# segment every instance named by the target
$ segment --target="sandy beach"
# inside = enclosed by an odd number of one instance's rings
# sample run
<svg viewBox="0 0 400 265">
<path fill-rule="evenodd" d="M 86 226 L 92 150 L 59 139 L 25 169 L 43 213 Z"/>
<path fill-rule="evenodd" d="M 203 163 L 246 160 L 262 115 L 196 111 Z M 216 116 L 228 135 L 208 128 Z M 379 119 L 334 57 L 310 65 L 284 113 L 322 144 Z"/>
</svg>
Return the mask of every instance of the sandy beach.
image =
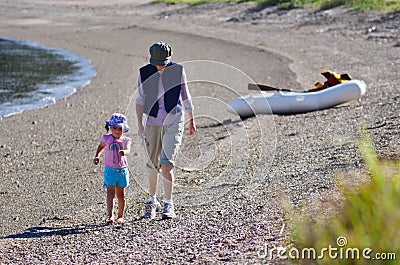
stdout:
<svg viewBox="0 0 400 265">
<path fill-rule="evenodd" d="M 210 263 L 254 264 L 267 263 L 258 253 L 266 244 L 285 245 L 290 235 L 290 225 L 283 205 L 307 205 L 321 215 L 327 215 L 332 208 L 327 206 L 340 202 L 334 180 L 335 174 L 344 173 L 355 182 L 365 167 L 356 145 L 362 125 L 368 128 L 379 155 L 384 159 L 400 159 L 400 83 L 398 76 L 400 61 L 400 20 L 395 16 L 376 12 L 356 13 L 340 8 L 325 11 L 305 10 L 284 11 L 271 7 L 260 8 L 248 3 L 236 4 L 209 4 L 196 7 L 155 5 L 149 1 L 103 0 L 50 1 L 40 0 L 7 0 L 0 3 L 0 37 L 33 41 L 53 48 L 66 49 L 90 60 L 98 72 L 90 84 L 69 97 L 49 106 L 0 119 L 0 224 L 0 264 L 72 264 L 76 263 L 161 264 Z M 186 63 L 188 76 L 198 118 L 198 134 L 192 138 L 185 134 L 175 196 L 178 218 L 168 221 L 148 221 L 140 219 L 146 197 L 146 185 L 143 148 L 136 134 L 136 120 L 132 99 L 135 95 L 137 70 L 149 61 L 148 47 L 157 40 L 164 40 L 174 48 L 173 60 Z M 302 90 L 311 89 L 316 81 L 323 81 L 322 71 L 327 69 L 350 73 L 353 78 L 367 82 L 367 94 L 361 99 L 333 108 L 304 114 L 283 116 L 259 116 L 242 121 L 224 109 L 224 103 L 247 93 L 246 83 L 251 81 Z M 126 113 L 132 130 L 127 134 L 134 140 L 129 161 L 133 194 L 127 198 L 126 224 L 119 226 L 105 226 L 105 196 L 102 192 L 102 166 L 93 166 L 92 160 L 104 128 L 104 123 L 114 111 Z M 285 263 L 274 259 L 274 264 Z"/>
</svg>

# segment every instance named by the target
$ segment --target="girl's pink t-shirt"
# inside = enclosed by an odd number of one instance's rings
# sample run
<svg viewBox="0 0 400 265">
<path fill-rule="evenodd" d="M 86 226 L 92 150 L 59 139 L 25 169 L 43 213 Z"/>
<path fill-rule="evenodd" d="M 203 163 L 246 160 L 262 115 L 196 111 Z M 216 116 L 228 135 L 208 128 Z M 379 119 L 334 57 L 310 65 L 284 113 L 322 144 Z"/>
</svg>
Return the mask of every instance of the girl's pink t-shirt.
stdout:
<svg viewBox="0 0 400 265">
<path fill-rule="evenodd" d="M 128 165 L 126 156 L 120 156 L 119 153 L 120 150 L 124 150 L 127 145 L 130 144 L 131 140 L 129 137 L 123 136 L 122 135 L 120 139 L 113 138 L 112 134 L 104 134 L 102 137 L 101 142 L 105 144 L 106 145 L 105 150 L 105 166 L 106 166 L 114 168 L 120 168 L 127 167 Z"/>
</svg>

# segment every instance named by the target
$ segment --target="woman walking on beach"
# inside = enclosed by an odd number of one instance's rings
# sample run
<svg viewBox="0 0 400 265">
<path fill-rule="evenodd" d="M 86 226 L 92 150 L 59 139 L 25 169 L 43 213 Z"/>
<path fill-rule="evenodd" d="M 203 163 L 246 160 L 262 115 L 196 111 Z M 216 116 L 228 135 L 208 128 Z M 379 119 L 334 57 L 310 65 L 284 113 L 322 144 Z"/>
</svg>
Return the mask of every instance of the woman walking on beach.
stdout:
<svg viewBox="0 0 400 265">
<path fill-rule="evenodd" d="M 104 185 L 106 186 L 107 196 L 107 213 L 108 217 L 107 224 L 120 223 L 124 223 L 125 195 L 125 188 L 129 186 L 129 176 L 128 165 L 126 155 L 130 153 L 131 139 L 123 134 L 129 130 L 129 127 L 125 115 L 118 113 L 114 113 L 109 120 L 106 121 L 106 126 L 105 126 L 107 133 L 102 136 L 101 141 L 98 147 L 93 161 L 96 166 L 99 162 L 99 156 L 105 148 L 105 154 Z M 113 215 L 115 194 L 117 195 L 118 205 L 118 215 L 115 221 Z M 111 134 L 109 132 L 111 128 Z"/>
<path fill-rule="evenodd" d="M 162 211 L 162 218 L 165 219 L 175 218 L 175 213 L 172 195 L 173 191 L 174 177 L 173 168 L 175 164 L 174 160 L 180 146 L 184 129 L 184 117 L 182 109 L 182 104 L 190 119 L 189 135 L 194 135 L 196 128 L 193 113 L 193 106 L 187 85 L 186 76 L 183 65 L 170 61 L 172 54 L 172 50 L 170 46 L 163 42 L 157 42 L 150 47 L 150 63 L 140 68 L 138 76 L 138 92 L 136 100 L 136 109 L 138 125 L 138 133 L 141 139 L 145 141 L 149 160 L 145 166 L 148 170 L 149 190 L 149 198 L 146 204 L 144 218 L 155 219 L 157 211 L 161 210 L 161 206 L 156 197 L 158 174 L 160 170 L 163 177 L 163 183 L 165 195 L 165 202 Z M 143 122 L 143 114 L 146 114 L 147 118 L 144 127 Z"/>
</svg>

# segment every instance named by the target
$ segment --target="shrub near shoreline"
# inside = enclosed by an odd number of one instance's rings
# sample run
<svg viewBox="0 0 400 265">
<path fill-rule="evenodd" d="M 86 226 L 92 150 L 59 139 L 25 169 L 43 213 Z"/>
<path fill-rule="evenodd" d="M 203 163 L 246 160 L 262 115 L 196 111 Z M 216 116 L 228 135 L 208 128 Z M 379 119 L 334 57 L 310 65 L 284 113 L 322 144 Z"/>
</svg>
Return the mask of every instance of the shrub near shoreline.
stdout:
<svg viewBox="0 0 400 265">
<path fill-rule="evenodd" d="M 380 10 L 390 12 L 400 12 L 400 0 L 229 0 L 162 0 L 156 0 L 156 2 L 162 2 L 168 4 L 175 4 L 184 3 L 192 5 L 196 5 L 215 2 L 254 2 L 258 5 L 276 5 L 283 9 L 289 9 L 305 7 L 311 7 L 323 9 L 328 9 L 340 6 L 344 6 L 349 7 L 354 10 L 360 11 L 371 10 Z"/>
<path fill-rule="evenodd" d="M 356 188 L 347 186 L 342 183 L 338 183 L 344 195 L 344 204 L 337 214 L 332 215 L 327 221 L 317 221 L 316 225 L 303 221 L 295 221 L 295 242 L 296 248 L 299 252 L 300 257 L 317 264 L 397 264 L 400 257 L 400 230 L 398 226 L 400 222 L 400 161 L 385 161 L 379 160 L 369 137 L 365 134 L 359 144 L 360 151 L 369 170 L 369 176 L 370 180 Z M 310 258 L 310 249 L 315 250 L 315 256 Z M 307 250 L 306 257 L 301 256 L 303 249 Z"/>
</svg>

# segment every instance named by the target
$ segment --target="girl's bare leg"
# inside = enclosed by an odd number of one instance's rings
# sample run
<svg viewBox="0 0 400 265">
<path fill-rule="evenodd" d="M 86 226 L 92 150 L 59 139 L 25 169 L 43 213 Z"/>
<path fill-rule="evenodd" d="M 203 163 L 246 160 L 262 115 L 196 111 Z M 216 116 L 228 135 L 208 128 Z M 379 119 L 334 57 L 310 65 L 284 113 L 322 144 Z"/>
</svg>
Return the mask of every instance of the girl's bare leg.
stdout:
<svg viewBox="0 0 400 265">
<path fill-rule="evenodd" d="M 114 201 L 115 193 L 115 186 L 107 185 L 106 184 L 107 196 L 107 208 L 108 222 L 112 222 L 113 218 Z"/>
<path fill-rule="evenodd" d="M 125 207 L 125 198 L 124 194 L 125 188 L 123 187 L 116 186 L 115 190 L 116 190 L 117 197 L 118 201 L 118 218 L 116 221 L 121 223 L 122 221 L 123 223 L 123 219 Z"/>
</svg>

